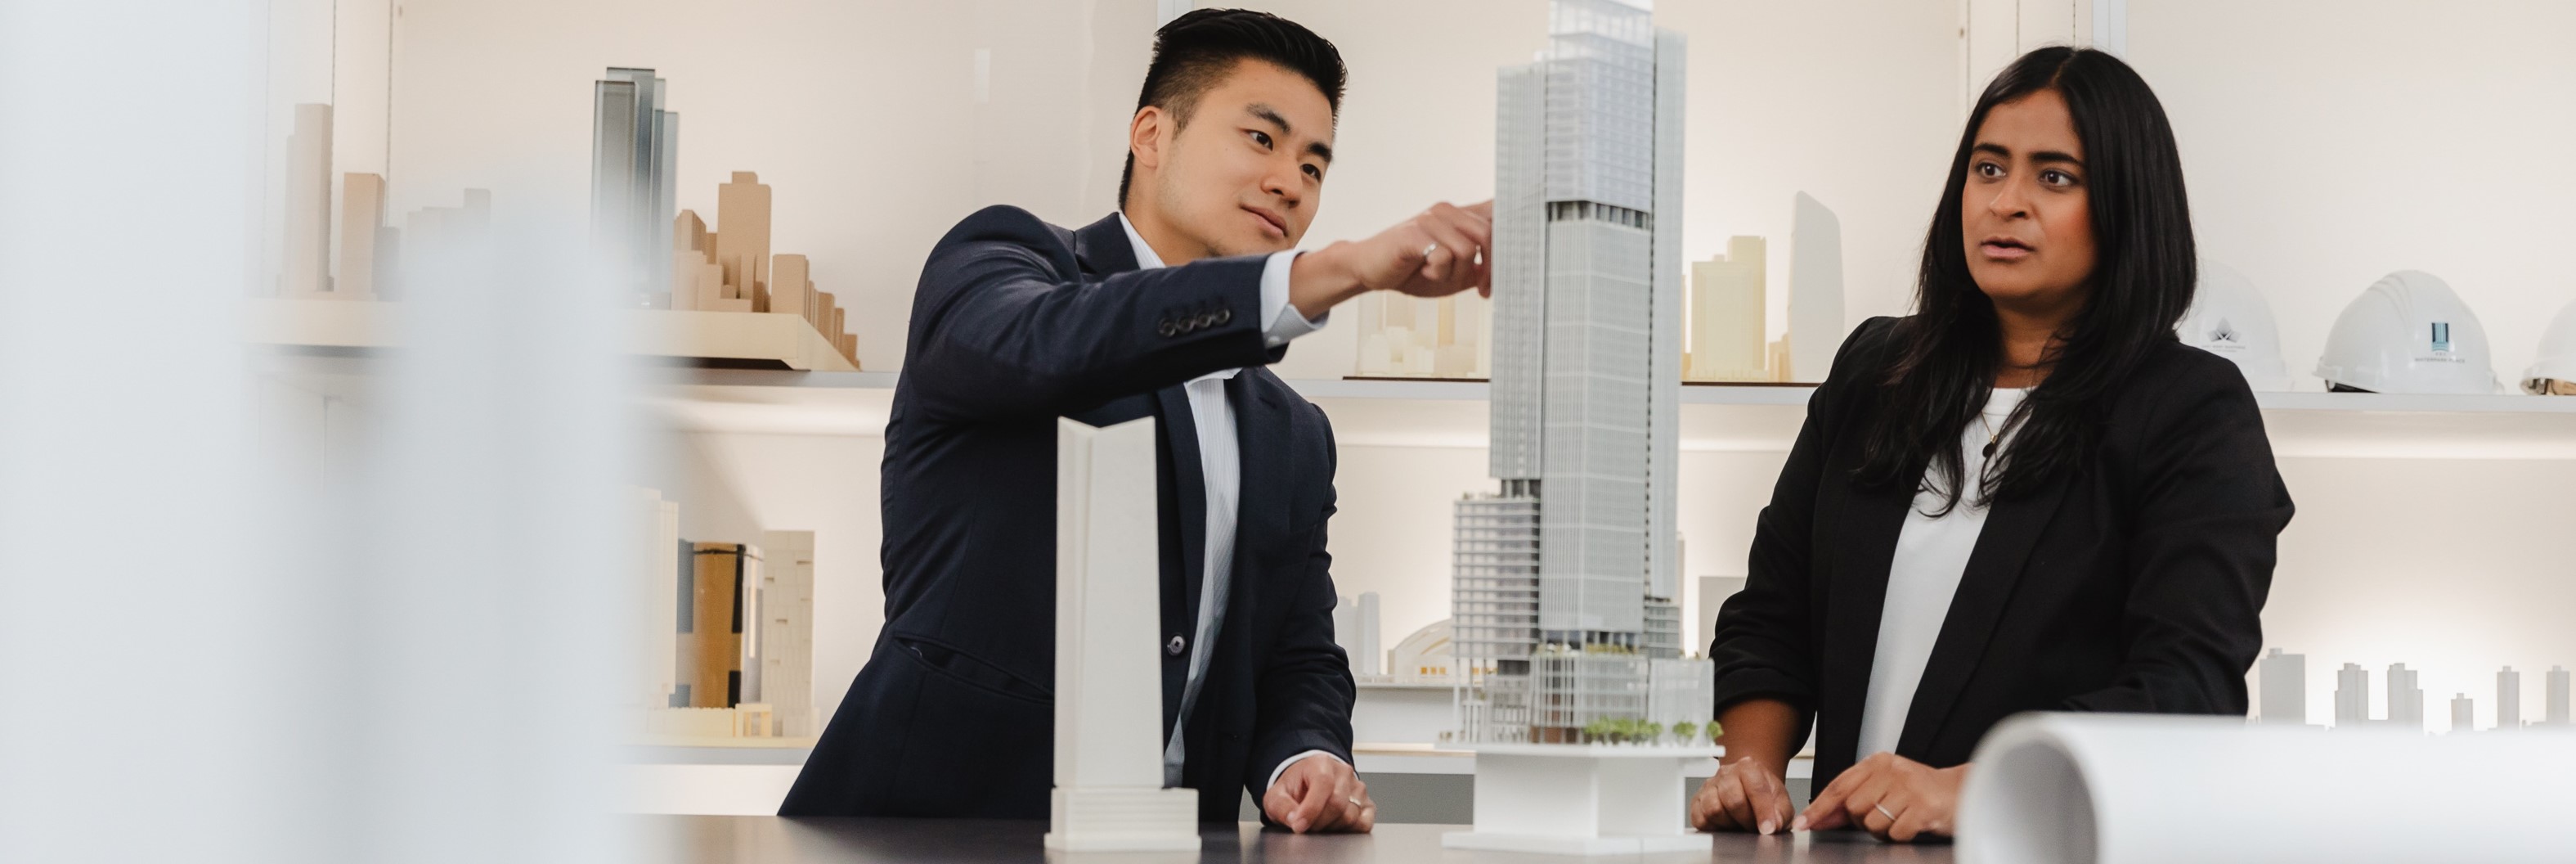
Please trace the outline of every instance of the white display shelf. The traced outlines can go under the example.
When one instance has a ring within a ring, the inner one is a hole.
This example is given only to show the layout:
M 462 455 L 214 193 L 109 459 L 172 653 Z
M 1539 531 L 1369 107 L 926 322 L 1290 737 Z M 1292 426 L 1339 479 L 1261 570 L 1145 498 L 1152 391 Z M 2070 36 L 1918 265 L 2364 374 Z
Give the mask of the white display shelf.
M 2286 457 L 2389 458 L 2576 459 L 2576 398 L 2514 395 L 2434 395 L 2278 392 L 2257 394 L 2277 454 Z M 896 372 L 838 373 L 681 369 L 653 400 L 679 428 L 703 431 L 873 435 L 882 431 Z M 1301 379 L 1288 382 L 1332 416 L 1338 441 L 1345 446 L 1485 447 L 1487 440 L 1486 383 L 1472 381 Z M 1799 431 L 1811 385 L 1693 385 L 1682 388 L 1682 446 L 1685 451 L 1785 452 Z
M 859 368 L 841 355 L 821 333 L 799 316 L 751 312 L 638 309 L 608 312 L 626 315 L 631 336 L 630 351 L 638 355 L 745 363 L 777 363 L 787 370 L 856 373 Z M 248 298 L 243 323 L 246 341 L 256 344 L 306 348 L 371 350 L 399 347 L 402 341 L 397 319 L 403 304 L 363 300 Z

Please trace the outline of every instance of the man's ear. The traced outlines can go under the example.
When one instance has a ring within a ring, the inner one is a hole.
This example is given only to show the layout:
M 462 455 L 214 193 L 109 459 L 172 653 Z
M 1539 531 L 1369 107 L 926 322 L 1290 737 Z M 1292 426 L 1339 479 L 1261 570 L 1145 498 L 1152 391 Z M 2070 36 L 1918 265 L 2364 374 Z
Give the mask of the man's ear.
M 1139 108 L 1131 119 L 1130 134 L 1130 151 L 1136 166 L 1140 168 L 1159 169 L 1163 150 L 1168 144 L 1172 117 L 1159 106 L 1147 105 Z

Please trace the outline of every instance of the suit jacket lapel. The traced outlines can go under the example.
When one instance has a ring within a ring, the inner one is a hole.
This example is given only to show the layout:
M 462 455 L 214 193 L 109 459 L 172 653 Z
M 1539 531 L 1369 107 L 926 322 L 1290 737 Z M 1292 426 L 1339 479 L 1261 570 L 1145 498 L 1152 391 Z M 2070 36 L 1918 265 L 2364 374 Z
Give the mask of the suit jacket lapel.
M 1995 502 L 1979 535 L 1925 667 L 1899 739 L 1900 753 L 1925 753 L 1970 678 L 2024 570 L 2034 545 L 2058 510 L 2068 482 L 2063 476 L 2028 496 Z
M 1139 263 L 1115 212 L 1073 233 L 1075 256 L 1086 274 L 1101 277 L 1138 269 Z

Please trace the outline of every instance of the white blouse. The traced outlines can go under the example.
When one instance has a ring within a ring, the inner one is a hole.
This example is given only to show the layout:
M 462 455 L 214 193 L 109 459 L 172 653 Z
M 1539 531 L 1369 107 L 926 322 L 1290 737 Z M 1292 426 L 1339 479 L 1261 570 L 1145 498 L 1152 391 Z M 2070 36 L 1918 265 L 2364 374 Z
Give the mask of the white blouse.
M 1928 468 L 1899 536 L 1888 578 L 1874 658 L 1862 713 L 1856 759 L 1895 750 L 1921 676 L 1988 514 L 1987 508 L 1976 503 L 1975 485 L 1987 465 L 1986 447 L 2028 393 L 2027 389 L 1996 388 L 1978 420 L 1968 423 L 1961 436 L 1963 475 L 1971 489 L 1951 511 L 1937 518 L 1925 514 L 1939 510 L 1943 497 L 1936 488 L 1939 479 Z

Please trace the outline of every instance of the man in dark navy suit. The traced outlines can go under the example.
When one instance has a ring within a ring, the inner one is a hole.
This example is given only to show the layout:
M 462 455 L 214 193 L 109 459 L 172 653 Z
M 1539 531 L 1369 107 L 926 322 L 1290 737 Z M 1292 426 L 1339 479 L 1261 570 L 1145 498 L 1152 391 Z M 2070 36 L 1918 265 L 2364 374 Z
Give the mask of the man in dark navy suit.
M 782 807 L 781 814 L 1046 818 L 1052 777 L 1056 417 L 1103 426 L 1150 415 L 1158 420 L 1161 570 L 1160 606 L 1166 785 L 1199 789 L 1201 820 L 1234 821 L 1241 788 L 1258 799 L 1266 822 L 1301 831 L 1369 831 L 1375 809 L 1351 765 L 1353 684 L 1334 636 L 1326 524 L 1334 509 L 1335 448 L 1327 418 L 1266 369 L 1340 301 L 1377 289 L 1431 297 L 1487 288 L 1490 206 L 1437 205 L 1368 239 L 1294 251 L 1319 207 L 1345 74 L 1336 49 L 1301 26 L 1264 13 L 1199 9 L 1162 28 L 1133 121 L 1120 212 L 1072 232 L 1013 207 L 989 207 L 960 222 L 933 249 L 914 298 L 906 360 L 888 422 L 881 484 L 887 621 L 872 653 Z

